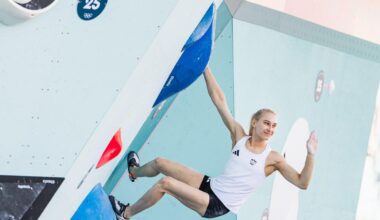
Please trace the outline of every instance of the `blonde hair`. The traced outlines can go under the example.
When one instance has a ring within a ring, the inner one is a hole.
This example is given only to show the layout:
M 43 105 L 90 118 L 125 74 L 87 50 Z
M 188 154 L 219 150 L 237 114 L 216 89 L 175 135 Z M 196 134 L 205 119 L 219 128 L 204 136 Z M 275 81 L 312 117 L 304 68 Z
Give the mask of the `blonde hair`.
M 254 113 L 251 118 L 250 123 L 250 127 L 249 134 L 247 135 L 252 135 L 253 130 L 252 121 L 254 120 L 258 121 L 262 116 L 265 113 L 271 113 L 276 114 L 273 110 L 266 108 L 262 108 L 264 109 L 261 109 Z

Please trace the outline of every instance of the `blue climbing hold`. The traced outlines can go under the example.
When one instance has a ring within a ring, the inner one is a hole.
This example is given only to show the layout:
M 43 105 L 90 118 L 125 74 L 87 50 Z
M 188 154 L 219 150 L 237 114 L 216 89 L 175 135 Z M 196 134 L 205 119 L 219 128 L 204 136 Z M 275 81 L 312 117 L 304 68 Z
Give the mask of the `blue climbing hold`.
M 108 196 L 104 191 L 100 183 L 96 185 L 86 197 L 72 217 L 71 220 L 84 220 L 82 219 L 91 220 L 112 220 L 116 219 L 115 215 L 112 209 L 112 207 L 109 201 Z
M 158 97 L 154 103 L 153 107 L 169 97 L 182 90 L 189 86 L 192 83 L 202 74 L 208 63 L 210 58 L 211 52 L 213 46 L 214 30 L 214 5 L 212 4 L 194 31 L 187 41 L 183 48 L 183 52 L 169 76 Z
M 213 23 L 214 17 L 214 13 L 215 7 L 213 3 L 209 8 L 206 13 L 189 38 L 182 49 L 182 51 L 186 50 L 189 47 L 194 43 L 204 36 L 206 32 L 209 28 L 212 23 Z

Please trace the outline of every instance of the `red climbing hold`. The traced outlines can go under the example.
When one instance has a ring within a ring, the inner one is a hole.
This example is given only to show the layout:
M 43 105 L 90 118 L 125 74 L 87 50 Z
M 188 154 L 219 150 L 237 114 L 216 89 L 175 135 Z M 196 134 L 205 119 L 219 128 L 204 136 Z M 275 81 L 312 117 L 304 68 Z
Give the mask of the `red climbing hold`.
M 102 166 L 106 163 L 113 159 L 120 153 L 122 148 L 121 135 L 121 129 L 119 129 L 114 135 L 106 148 L 103 153 L 96 166 L 96 168 L 98 168 Z

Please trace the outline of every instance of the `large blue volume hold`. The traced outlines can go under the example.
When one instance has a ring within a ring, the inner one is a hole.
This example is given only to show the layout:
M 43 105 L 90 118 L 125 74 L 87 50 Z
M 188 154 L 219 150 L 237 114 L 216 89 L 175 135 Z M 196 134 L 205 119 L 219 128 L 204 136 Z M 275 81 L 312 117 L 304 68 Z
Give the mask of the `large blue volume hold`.
M 112 220 L 116 219 L 115 215 L 112 209 L 108 196 L 104 191 L 100 183 L 96 185 L 86 197 L 72 217 L 71 220 Z
M 202 74 L 208 63 L 210 57 L 213 44 L 214 30 L 213 32 L 214 22 L 214 5 L 212 4 L 194 31 L 187 41 L 183 48 L 183 52 L 172 71 L 164 85 L 158 97 L 154 103 L 153 107 L 169 97 L 182 90 L 189 86 L 192 83 Z

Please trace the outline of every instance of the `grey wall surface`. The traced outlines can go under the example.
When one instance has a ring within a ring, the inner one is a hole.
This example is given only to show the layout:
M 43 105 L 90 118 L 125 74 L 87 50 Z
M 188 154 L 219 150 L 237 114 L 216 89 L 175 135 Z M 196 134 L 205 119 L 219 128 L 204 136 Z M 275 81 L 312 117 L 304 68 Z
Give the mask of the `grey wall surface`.
M 109 1 L 103 12 L 95 20 L 83 21 L 77 15 L 77 0 L 61 1 L 47 13 L 29 21 L 13 26 L 0 25 L 0 120 L 0 131 L 1 135 L 0 146 L 0 174 L 6 175 L 53 176 L 64 176 L 99 123 L 115 99 L 131 73 L 155 37 L 176 4 L 177 0 L 167 0 L 163 2 L 150 0 L 134 1 Z

